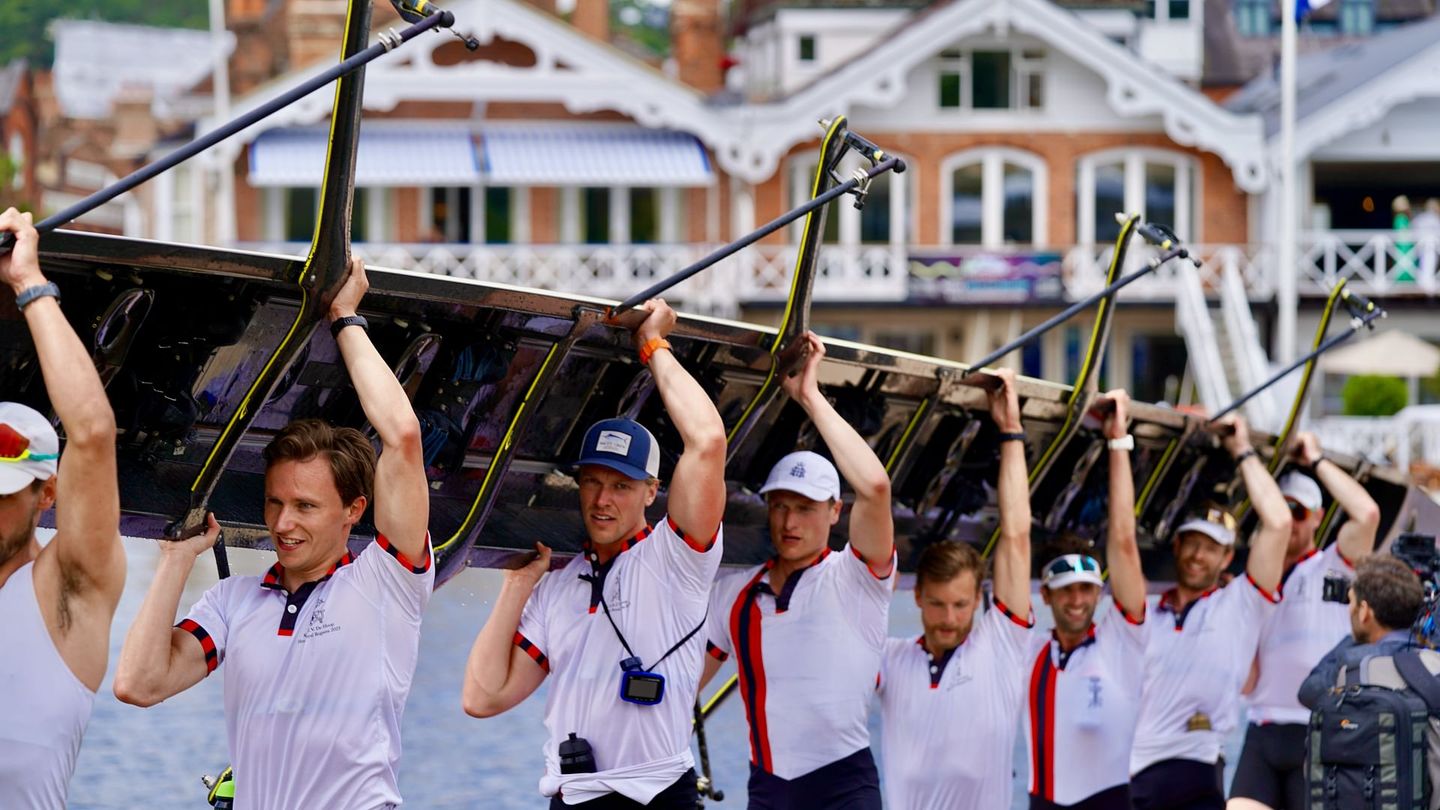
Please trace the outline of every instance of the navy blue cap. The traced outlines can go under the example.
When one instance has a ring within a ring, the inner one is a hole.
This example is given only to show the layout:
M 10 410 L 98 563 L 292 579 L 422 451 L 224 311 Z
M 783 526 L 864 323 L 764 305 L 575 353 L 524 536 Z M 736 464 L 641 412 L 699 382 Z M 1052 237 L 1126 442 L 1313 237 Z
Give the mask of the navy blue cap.
M 615 470 L 636 481 L 659 477 L 659 448 L 654 436 L 645 428 L 634 420 L 618 419 L 601 420 L 589 428 L 583 441 L 579 458 L 575 464 L 577 468 L 584 465 L 601 465 Z

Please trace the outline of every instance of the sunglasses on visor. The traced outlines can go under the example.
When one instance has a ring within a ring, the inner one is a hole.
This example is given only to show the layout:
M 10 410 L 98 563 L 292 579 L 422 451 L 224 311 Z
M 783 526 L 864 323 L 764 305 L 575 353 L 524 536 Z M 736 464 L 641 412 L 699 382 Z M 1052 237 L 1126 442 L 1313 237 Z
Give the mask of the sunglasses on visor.
M 1047 580 L 1064 574 L 1089 572 L 1097 574 L 1101 573 L 1099 562 L 1094 558 L 1087 555 L 1075 554 L 1066 554 L 1052 561 L 1046 566 L 1043 578 Z
M 1310 515 L 1312 510 L 1295 500 L 1286 497 L 1287 504 L 1295 520 L 1306 520 Z
M 37 461 L 45 461 L 58 459 L 59 453 L 35 453 L 30 450 L 30 439 L 19 432 L 9 425 L 0 423 L 0 461 L 8 462 Z

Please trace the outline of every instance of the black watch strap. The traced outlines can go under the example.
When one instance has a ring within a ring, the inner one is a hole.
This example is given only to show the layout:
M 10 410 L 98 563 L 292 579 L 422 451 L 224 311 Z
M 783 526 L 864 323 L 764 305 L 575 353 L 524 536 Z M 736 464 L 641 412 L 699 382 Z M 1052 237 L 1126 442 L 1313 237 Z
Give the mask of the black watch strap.
M 1237 468 L 1243 464 L 1247 460 L 1253 457 L 1258 457 L 1258 452 L 1253 448 L 1248 448 L 1235 457 L 1234 463 Z
M 333 337 L 338 341 L 338 336 L 341 330 L 349 326 L 354 325 L 358 326 L 368 332 L 368 322 L 364 317 L 357 315 L 353 315 L 335 319 L 331 324 L 330 329 Z
M 47 283 L 30 287 L 23 290 L 16 296 L 16 302 L 17 308 L 22 310 L 29 304 L 42 297 L 55 297 L 59 302 L 61 295 L 59 287 L 52 281 Z
M 999 442 L 1014 441 L 1025 442 L 1027 438 L 1025 432 L 1001 432 L 999 435 Z

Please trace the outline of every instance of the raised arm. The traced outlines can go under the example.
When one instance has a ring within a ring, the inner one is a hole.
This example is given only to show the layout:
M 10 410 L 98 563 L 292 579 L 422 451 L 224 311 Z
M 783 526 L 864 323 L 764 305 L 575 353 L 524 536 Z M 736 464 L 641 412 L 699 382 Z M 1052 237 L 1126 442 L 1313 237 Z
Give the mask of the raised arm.
M 1024 440 L 1001 440 L 998 491 L 1000 539 L 994 553 L 993 576 L 993 594 L 1015 615 L 1028 620 L 1031 615 L 1030 590 L 1031 536 L 1031 509 Z M 1004 434 L 1023 434 L 1014 371 L 1002 368 L 996 374 L 1002 382 L 1002 386 L 988 392 L 991 416 L 998 430 Z
M 179 600 L 197 556 L 212 549 L 220 530 L 213 516 L 209 514 L 205 533 L 180 541 L 159 541 L 160 559 L 141 607 L 126 636 L 120 655 L 113 686 L 114 693 L 121 702 L 143 707 L 152 706 L 198 683 L 211 671 L 200 641 L 189 632 L 174 626 Z
M 1108 523 L 1106 549 L 1106 562 L 1113 596 L 1127 616 L 1138 618 L 1144 615 L 1146 588 L 1137 541 L 1136 531 L 1134 482 L 1129 449 L 1110 448 L 1108 452 L 1109 469 L 1108 490 Z M 1128 416 L 1129 396 L 1124 390 L 1114 390 L 1105 395 L 1115 406 L 1104 423 L 1104 434 L 1108 440 L 1123 440 L 1128 434 L 1129 421 Z
M 475 641 L 467 661 L 462 688 L 462 706 L 467 714 L 481 718 L 495 716 L 516 706 L 536 690 L 548 672 L 548 668 L 514 642 L 525 605 L 540 579 L 549 568 L 551 553 L 549 547 L 536 543 L 538 557 L 521 569 L 506 571 L 502 587 L 491 612 Z
M 641 308 L 649 313 L 633 334 L 637 347 L 649 355 L 649 368 L 669 417 L 681 436 L 684 448 L 675 468 L 667 493 L 669 515 L 683 531 L 702 541 L 713 537 L 719 529 L 726 501 L 724 474 L 726 439 L 724 425 L 710 397 L 662 343 L 677 321 L 676 313 L 661 299 L 651 299 Z
M 37 297 L 22 311 L 33 340 L 49 399 L 62 424 L 67 441 L 58 466 L 56 497 L 57 532 L 50 544 L 58 566 L 61 597 L 68 606 L 73 597 L 105 614 L 105 634 L 124 584 L 125 558 L 118 530 L 119 502 L 115 449 L 117 425 L 90 355 L 64 316 L 57 297 Z M 10 208 L 0 215 L 0 232 L 14 232 L 17 240 L 12 253 L 0 257 L 0 278 L 18 295 L 27 289 L 48 284 L 38 262 L 38 234 L 32 224 L 32 217 Z
M 856 493 L 849 524 L 849 542 L 878 576 L 888 576 L 894 554 L 893 525 L 890 480 L 884 466 L 863 437 L 839 415 L 818 387 L 818 369 L 825 355 L 824 344 L 812 331 L 803 336 L 809 352 L 801 369 L 781 382 L 785 392 L 804 409 L 831 452 L 838 470 Z
M 1337 544 L 1340 555 L 1352 564 L 1373 551 L 1381 519 L 1380 508 L 1363 486 L 1336 464 L 1324 458 L 1318 438 L 1312 433 L 1305 432 L 1298 435 L 1295 455 L 1300 464 L 1311 468 L 1319 482 L 1339 504 L 1348 517 L 1339 530 Z
M 1251 539 L 1246 571 L 1253 581 L 1266 593 L 1277 594 L 1283 573 L 1284 559 L 1291 529 L 1292 520 L 1289 509 L 1277 484 L 1251 445 L 1246 420 L 1232 414 L 1220 422 L 1223 446 L 1237 462 L 1249 498 L 1259 519 L 1259 523 Z M 1227 425 L 1233 427 L 1231 431 L 1224 430 Z
M 428 496 L 419 423 L 404 390 L 364 329 L 349 325 L 338 333 L 337 343 L 367 419 L 378 435 L 382 445 L 376 468 L 374 490 L 374 519 L 377 530 L 411 561 L 419 561 L 424 551 L 428 520 Z M 368 286 L 363 260 L 351 258 L 349 276 L 331 304 L 329 315 L 330 321 L 355 315 Z

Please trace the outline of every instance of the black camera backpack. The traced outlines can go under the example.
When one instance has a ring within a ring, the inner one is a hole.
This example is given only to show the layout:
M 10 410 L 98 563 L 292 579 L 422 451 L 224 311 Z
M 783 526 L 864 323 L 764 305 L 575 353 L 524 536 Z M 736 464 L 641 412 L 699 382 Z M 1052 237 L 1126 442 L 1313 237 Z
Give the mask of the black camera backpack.
M 1440 671 L 1440 655 L 1432 651 L 1405 650 L 1393 656 L 1375 656 L 1346 668 L 1333 688 L 1313 711 L 1308 731 L 1306 767 L 1308 810 L 1440 810 L 1440 792 L 1433 789 L 1440 776 L 1440 700 L 1440 681 L 1433 672 Z

